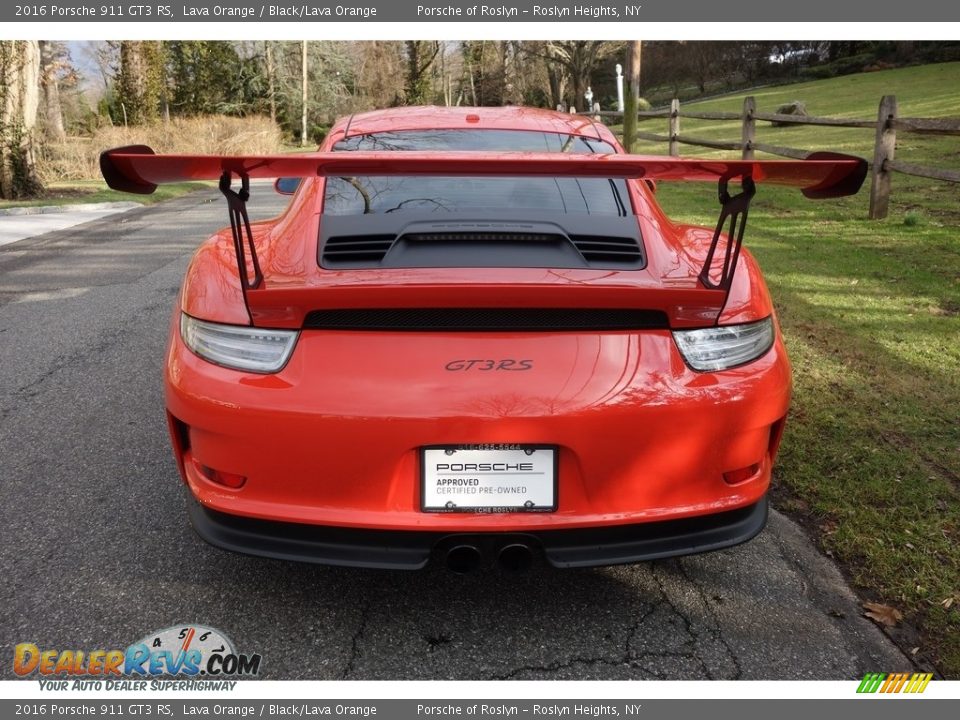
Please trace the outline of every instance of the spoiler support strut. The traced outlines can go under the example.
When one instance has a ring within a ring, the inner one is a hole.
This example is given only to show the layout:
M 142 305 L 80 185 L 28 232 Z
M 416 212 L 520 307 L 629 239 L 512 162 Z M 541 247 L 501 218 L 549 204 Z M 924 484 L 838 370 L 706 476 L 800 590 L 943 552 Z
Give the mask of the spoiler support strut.
M 742 191 L 736 195 L 731 196 L 728 190 L 729 177 L 722 177 L 718 183 L 718 193 L 721 210 L 706 259 L 698 278 L 706 288 L 714 290 L 719 289 L 729 293 L 742 246 L 750 203 L 756 192 L 756 187 L 751 175 L 743 175 L 741 183 Z M 725 253 L 719 277 L 715 280 L 711 277 L 712 267 L 723 229 L 729 219 L 729 226 L 726 236 Z
M 238 192 L 231 188 L 232 179 L 230 171 L 226 171 L 220 176 L 219 189 L 227 201 L 232 234 L 237 262 L 239 279 L 246 304 L 246 294 L 249 289 L 256 289 L 262 284 L 263 277 L 252 235 L 246 204 L 249 199 L 249 177 L 245 174 L 240 175 L 241 187 Z M 253 272 L 252 279 L 247 263 L 245 245 L 249 252 Z

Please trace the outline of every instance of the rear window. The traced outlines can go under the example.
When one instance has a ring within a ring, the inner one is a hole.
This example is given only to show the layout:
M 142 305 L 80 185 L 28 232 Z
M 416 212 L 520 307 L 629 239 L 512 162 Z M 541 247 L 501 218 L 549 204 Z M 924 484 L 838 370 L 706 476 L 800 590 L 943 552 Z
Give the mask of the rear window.
M 534 210 L 566 214 L 626 216 L 629 201 L 625 181 L 618 179 L 449 177 L 398 176 L 394 177 L 347 177 L 326 179 L 324 213 L 330 215 L 380 214 L 402 212 L 437 213 L 482 210 Z M 565 134 L 533 131 L 476 129 L 389 132 L 353 137 L 340 141 L 333 147 L 334 151 L 387 151 L 394 150 L 503 152 L 508 151 L 553 152 L 612 154 L 614 147 L 600 140 Z

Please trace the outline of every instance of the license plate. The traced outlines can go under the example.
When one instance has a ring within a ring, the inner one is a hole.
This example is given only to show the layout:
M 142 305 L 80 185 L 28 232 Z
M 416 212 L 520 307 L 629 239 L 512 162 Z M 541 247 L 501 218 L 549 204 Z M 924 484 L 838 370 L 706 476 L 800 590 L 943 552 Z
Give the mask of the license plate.
M 548 512 L 557 510 L 557 476 L 556 447 L 547 445 L 490 445 L 433 446 L 421 448 L 422 511 L 429 512 L 505 513 L 510 512 Z

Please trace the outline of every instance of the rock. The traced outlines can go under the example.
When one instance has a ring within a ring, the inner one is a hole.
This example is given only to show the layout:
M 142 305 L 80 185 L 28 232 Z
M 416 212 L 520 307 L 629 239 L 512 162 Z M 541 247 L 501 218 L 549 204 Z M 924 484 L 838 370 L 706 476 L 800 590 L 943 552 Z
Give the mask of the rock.
M 777 114 L 792 115 L 803 117 L 807 117 L 808 113 L 804 102 L 800 101 L 792 101 L 792 102 L 779 106 L 776 111 Z M 788 126 L 792 123 L 774 122 L 771 125 L 778 127 Z

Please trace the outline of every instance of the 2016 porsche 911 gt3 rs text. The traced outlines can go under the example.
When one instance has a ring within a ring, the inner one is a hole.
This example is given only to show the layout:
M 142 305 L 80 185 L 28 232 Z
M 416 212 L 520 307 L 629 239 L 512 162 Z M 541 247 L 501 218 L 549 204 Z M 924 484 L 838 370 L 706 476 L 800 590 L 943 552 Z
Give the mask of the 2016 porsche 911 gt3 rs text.
M 857 192 L 867 168 L 861 159 L 820 152 L 802 161 L 722 161 L 627 155 L 609 130 L 586 118 L 526 108 L 408 108 L 356 115 L 335 125 L 318 153 L 276 156 L 162 156 L 141 145 L 108 151 L 100 158 L 104 176 L 113 188 L 148 194 L 158 183 L 197 178 L 219 179 L 232 225 L 201 245 L 189 266 L 171 327 L 165 377 L 168 419 L 177 463 L 189 491 L 190 518 L 199 534 L 214 545 L 253 554 L 338 565 L 417 569 L 437 555 L 458 572 L 491 563 L 518 570 L 540 555 L 556 567 L 616 564 L 728 547 L 754 537 L 767 520 L 766 495 L 789 404 L 790 369 L 767 290 L 756 262 L 741 246 L 749 202 L 759 184 L 797 185 L 811 199 Z M 655 200 L 655 180 L 718 182 L 721 206 L 716 230 L 674 224 Z M 250 178 L 279 177 L 278 190 L 296 184 L 288 209 L 278 219 L 250 224 L 245 211 Z

